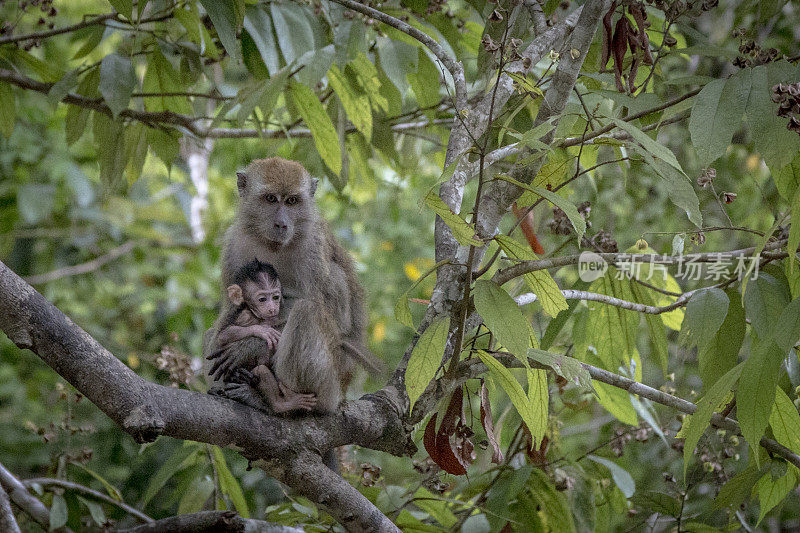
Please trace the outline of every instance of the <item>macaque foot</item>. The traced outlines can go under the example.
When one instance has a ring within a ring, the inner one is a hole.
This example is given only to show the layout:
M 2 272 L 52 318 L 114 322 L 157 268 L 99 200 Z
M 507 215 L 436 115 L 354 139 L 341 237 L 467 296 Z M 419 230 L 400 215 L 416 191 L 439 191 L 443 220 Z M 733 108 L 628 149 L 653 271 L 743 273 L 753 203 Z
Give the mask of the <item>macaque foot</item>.
M 283 384 L 279 383 L 280 391 L 282 395 L 281 399 L 275 401 L 274 409 L 276 413 L 289 412 L 299 410 L 309 412 L 313 410 L 317 404 L 317 398 L 315 394 L 299 393 L 287 387 Z

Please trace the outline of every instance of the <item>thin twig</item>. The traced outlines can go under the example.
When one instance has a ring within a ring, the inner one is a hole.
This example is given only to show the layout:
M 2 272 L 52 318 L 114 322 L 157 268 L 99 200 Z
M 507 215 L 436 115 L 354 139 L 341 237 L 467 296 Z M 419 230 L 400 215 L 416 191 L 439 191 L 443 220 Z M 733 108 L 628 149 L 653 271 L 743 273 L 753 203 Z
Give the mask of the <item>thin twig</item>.
M 63 267 L 46 273 L 30 276 L 23 278 L 29 283 L 34 285 L 48 282 L 63 278 L 87 273 L 95 271 L 110 262 L 129 253 L 136 246 L 136 241 L 129 241 L 119 246 L 114 248 L 105 254 L 87 262 L 67 267 Z
M 43 487 L 49 487 L 53 486 L 77 492 L 117 507 L 123 510 L 129 514 L 144 522 L 154 522 L 155 520 L 137 509 L 121 501 L 119 501 L 106 494 L 77 483 L 61 479 L 51 478 L 33 478 L 24 480 L 23 484 L 27 487 L 37 484 Z

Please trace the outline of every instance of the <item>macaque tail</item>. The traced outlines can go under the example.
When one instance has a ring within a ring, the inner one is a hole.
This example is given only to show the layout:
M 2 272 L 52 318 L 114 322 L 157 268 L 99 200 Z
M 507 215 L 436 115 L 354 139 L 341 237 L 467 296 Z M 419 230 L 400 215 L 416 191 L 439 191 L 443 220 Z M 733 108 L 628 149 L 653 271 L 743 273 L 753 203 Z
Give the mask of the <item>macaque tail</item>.
M 371 374 L 377 376 L 383 375 L 386 370 L 385 364 L 374 354 L 367 348 L 361 345 L 357 345 L 349 341 L 342 341 L 342 347 L 345 353 L 356 361 Z

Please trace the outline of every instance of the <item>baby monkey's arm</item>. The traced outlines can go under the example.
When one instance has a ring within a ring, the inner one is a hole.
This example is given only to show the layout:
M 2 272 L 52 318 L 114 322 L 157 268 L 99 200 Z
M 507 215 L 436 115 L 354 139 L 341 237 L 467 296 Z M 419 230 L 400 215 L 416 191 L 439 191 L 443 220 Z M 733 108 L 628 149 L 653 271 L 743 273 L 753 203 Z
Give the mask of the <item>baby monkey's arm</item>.
M 273 351 L 277 348 L 277 344 L 280 337 L 280 332 L 270 326 L 262 324 L 256 324 L 248 326 L 240 326 L 231 324 L 220 331 L 218 335 L 218 346 L 222 348 L 247 337 L 255 337 L 263 339 L 267 344 L 270 350 Z

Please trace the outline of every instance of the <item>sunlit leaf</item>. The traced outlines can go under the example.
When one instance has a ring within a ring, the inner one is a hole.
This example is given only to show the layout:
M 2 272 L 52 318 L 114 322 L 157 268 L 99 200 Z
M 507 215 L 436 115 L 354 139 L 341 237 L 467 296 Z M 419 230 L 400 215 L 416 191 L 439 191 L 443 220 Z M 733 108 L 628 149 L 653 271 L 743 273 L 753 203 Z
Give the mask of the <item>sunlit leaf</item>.
M 448 334 L 450 322 L 449 318 L 436 318 L 422 334 L 413 349 L 409 359 L 405 375 L 405 383 L 410 402 L 410 409 L 413 409 L 414 404 L 419 398 L 435 375 L 442 362 Z

